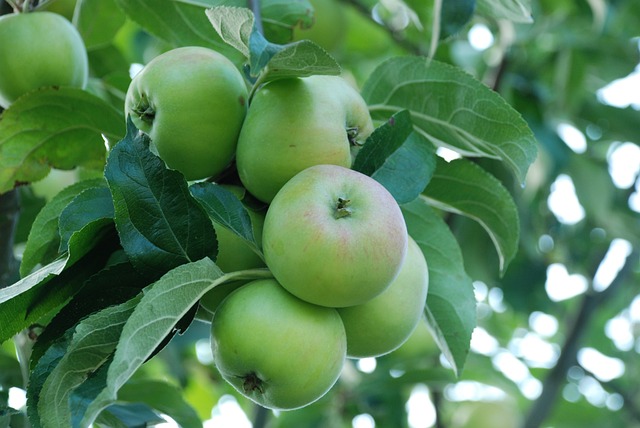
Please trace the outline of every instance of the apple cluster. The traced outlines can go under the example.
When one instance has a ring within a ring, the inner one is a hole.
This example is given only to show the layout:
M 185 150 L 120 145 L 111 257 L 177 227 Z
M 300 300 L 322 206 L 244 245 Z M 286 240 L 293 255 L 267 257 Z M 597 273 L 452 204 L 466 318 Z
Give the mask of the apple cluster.
M 215 179 L 223 172 L 235 167 L 241 185 L 227 186 L 241 201 L 247 192 L 266 206 L 266 211 L 249 209 L 254 234 L 264 254 L 261 258 L 241 238 L 215 223 L 219 252 L 216 262 L 224 273 L 267 266 L 274 278 L 251 281 L 236 281 L 216 286 L 202 297 L 200 305 L 211 321 L 211 343 L 215 363 L 222 376 L 241 393 L 266 408 L 293 409 L 308 405 L 323 396 L 337 382 L 347 358 L 381 356 L 399 347 L 411 334 L 422 317 L 428 286 L 428 269 L 421 249 L 408 235 L 402 212 L 391 194 L 374 179 L 351 169 L 352 159 L 374 128 L 365 100 L 345 79 L 335 76 L 315 76 L 274 80 L 260 86 L 249 101 L 247 86 L 240 71 L 224 56 L 205 47 L 184 47 L 168 51 L 152 60 L 133 78 L 126 96 L 125 111 L 139 129 L 150 136 L 152 147 L 170 168 L 180 171 L 188 180 Z

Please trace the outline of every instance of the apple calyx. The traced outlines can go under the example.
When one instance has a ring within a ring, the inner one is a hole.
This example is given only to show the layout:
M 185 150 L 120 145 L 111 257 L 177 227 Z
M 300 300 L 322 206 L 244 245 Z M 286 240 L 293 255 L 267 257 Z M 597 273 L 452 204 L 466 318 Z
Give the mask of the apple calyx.
M 132 110 L 133 113 L 141 119 L 144 123 L 152 124 L 155 117 L 155 110 L 152 105 L 145 93 L 142 93 L 138 102 Z
M 249 394 L 258 391 L 261 395 L 264 391 L 263 386 L 263 381 L 259 378 L 255 372 L 251 372 L 242 378 L 243 382 L 242 386 L 245 393 Z
M 338 199 L 335 210 L 334 215 L 335 218 L 338 219 L 350 216 L 352 213 L 351 207 L 350 209 L 351 200 L 346 198 L 338 197 Z
M 363 144 L 357 140 L 358 134 L 359 136 L 359 127 L 355 126 L 353 127 L 347 127 L 346 130 L 348 140 L 351 146 L 362 146 Z

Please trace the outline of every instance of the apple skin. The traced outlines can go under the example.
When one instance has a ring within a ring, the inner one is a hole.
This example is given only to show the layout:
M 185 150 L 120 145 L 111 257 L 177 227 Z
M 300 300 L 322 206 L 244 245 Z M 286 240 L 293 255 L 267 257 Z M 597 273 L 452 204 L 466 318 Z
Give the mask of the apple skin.
M 254 95 L 239 137 L 236 158 L 240 179 L 249 192 L 262 201 L 269 203 L 281 187 L 293 176 L 307 167 L 319 164 L 332 164 L 349 168 L 352 162 L 350 138 L 361 145 L 373 130 L 373 124 L 365 102 L 357 91 L 340 76 L 312 76 L 304 78 L 282 79 L 270 82 L 263 87 Z M 353 128 L 355 137 L 348 134 L 348 128 Z
M 0 16 L 0 106 L 6 108 L 18 98 L 28 92 L 42 87 L 59 86 L 85 88 L 88 80 L 88 59 L 86 49 L 82 38 L 74 26 L 62 16 L 51 12 L 32 12 Z
M 383 292 L 395 278 L 405 257 L 408 237 L 405 222 L 399 207 L 389 192 L 374 179 L 350 169 L 333 165 L 317 165 L 308 168 L 294 176 L 277 194 L 267 211 L 263 233 L 263 249 L 267 265 L 280 284 L 297 297 L 315 304 L 331 307 L 345 307 L 364 303 Z
M 217 266 L 225 273 L 250 269 L 267 267 L 264 260 L 250 248 L 248 244 L 240 237 L 226 228 L 214 222 L 213 224 L 218 242 L 218 253 L 216 261 Z M 223 284 L 212 289 L 203 296 L 200 301 L 200 305 L 212 315 L 223 299 L 233 291 L 243 285 L 250 281 L 245 280 L 239 280 Z M 246 208 L 250 217 L 254 235 L 260 247 L 265 215 L 263 211 L 256 211 L 250 208 Z M 234 186 L 230 190 L 240 198 L 244 189 Z
M 207 48 L 190 46 L 173 49 L 154 58 L 133 79 L 128 89 L 125 101 L 125 114 L 130 115 L 134 124 L 151 138 L 154 148 L 169 168 L 180 171 L 187 180 L 196 180 L 218 175 L 230 164 L 235 152 L 238 136 L 246 113 L 247 87 L 241 74 L 232 62 L 220 53 Z
M 223 301 L 213 317 L 211 328 L 211 344 L 215 363 L 223 378 L 242 394 L 262 406 L 273 409 L 289 410 L 305 406 L 322 397 L 336 382 L 342 370 L 346 356 L 346 337 L 340 317 L 335 309 L 317 306 L 303 301 L 290 294 L 273 279 L 265 279 L 251 282 L 233 292 Z
M 427 296 L 429 281 L 427 263 L 420 248 L 413 239 L 409 238 L 407 253 L 397 277 L 385 291 L 364 304 L 338 309 L 343 322 L 347 336 L 347 356 L 353 358 L 375 357 L 389 353 L 400 346 L 407 340 L 422 318 Z

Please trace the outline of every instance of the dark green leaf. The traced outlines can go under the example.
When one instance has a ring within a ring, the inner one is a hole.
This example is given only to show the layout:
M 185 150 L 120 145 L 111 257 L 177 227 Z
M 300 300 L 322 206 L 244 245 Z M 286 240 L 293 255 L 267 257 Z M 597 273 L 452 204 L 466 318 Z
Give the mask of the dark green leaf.
M 130 263 L 120 263 L 104 269 L 88 279 L 85 285 L 53 318 L 39 337 L 32 350 L 31 359 L 31 365 L 35 364 L 53 342 L 60 337 L 83 318 L 106 307 L 122 303 L 136 296 L 147 284 Z
M 114 229 L 105 229 L 101 235 L 95 236 L 89 242 L 85 242 L 80 232 L 77 245 L 72 238 L 70 244 L 70 253 L 37 271 L 29 275 L 13 285 L 0 290 L 0 344 L 21 330 L 37 322 L 43 317 L 59 308 L 81 289 L 87 278 L 102 269 L 113 251 L 118 247 Z
M 458 376 L 461 374 L 470 348 L 471 335 L 476 325 L 476 302 L 471 279 L 465 272 L 461 252 L 458 243 L 446 224 L 421 198 L 403 206 L 402 209 L 410 236 L 416 241 L 424 253 L 429 269 L 429 288 L 425 313 L 428 325 L 438 345 Z
M 179 172 L 167 169 L 162 161 L 149 150 L 149 138 L 144 134 L 137 131 L 130 120 L 127 136 L 111 150 L 104 173 L 113 197 L 115 212 L 115 220 L 123 247 L 129 258 L 136 268 L 146 276 L 157 278 L 167 271 L 181 264 L 207 257 L 215 258 L 217 251 L 217 244 L 212 222 L 202 208 L 191 195 L 184 177 Z
M 81 230 L 86 226 L 94 222 L 101 222 L 97 227 L 99 228 L 104 224 L 110 224 L 115 216 L 110 190 L 106 186 L 89 188 L 83 191 L 70 202 L 61 213 L 58 222 L 61 242 L 59 252 L 61 253 L 67 251 L 70 240 L 73 234 Z
M 78 166 L 101 169 L 106 155 L 106 151 L 104 138 L 115 141 L 122 137 L 124 129 L 122 113 L 118 111 L 99 98 L 83 90 L 72 88 L 46 88 L 28 93 L 12 104 L 0 117 L 0 194 L 12 188 L 16 183 L 31 182 L 44 178 L 52 167 L 60 169 L 72 169 Z
M 449 163 L 439 158 L 435 174 L 423 194 L 429 203 L 437 207 L 456 214 L 464 215 L 476 221 L 486 230 L 494 244 L 499 256 L 500 270 L 503 274 L 509 263 L 517 253 L 520 229 L 518 212 L 512 196 L 498 180 L 476 164 L 464 159 L 455 160 Z
M 229 190 L 221 186 L 207 182 L 193 184 L 190 188 L 191 194 L 201 204 L 212 220 L 230 230 L 246 241 L 249 246 L 255 251 L 261 253 L 254 234 L 249 213 L 241 201 Z
M 441 18 L 441 27 L 440 38 L 444 39 L 456 34 L 466 25 L 473 16 L 476 6 L 476 0 L 447 0 L 442 3 Z
M 395 114 L 381 126 L 377 128 L 357 154 L 352 169 L 370 176 L 385 186 L 400 204 L 409 202 L 416 198 L 426 187 L 435 169 L 435 152 L 432 145 L 413 130 L 411 119 L 408 111 L 404 110 Z
M 70 186 L 64 189 L 60 192 L 49 202 L 45 206 L 39 213 L 33 223 L 22 258 L 20 269 L 20 273 L 22 277 L 26 276 L 39 264 L 44 265 L 52 262 L 59 254 L 58 249 L 60 245 L 60 240 L 58 224 L 59 216 L 64 209 L 78 194 L 87 189 L 106 186 L 106 182 L 101 179 L 95 179 L 81 181 Z
M 400 57 L 386 61 L 374 71 L 363 87 L 362 94 L 369 106 L 373 118 L 386 120 L 394 113 L 406 109 L 411 112 L 416 131 L 437 146 L 447 147 L 457 151 L 464 156 L 481 156 L 502 160 L 513 171 L 519 181 L 523 182 L 528 168 L 535 159 L 537 151 L 537 144 L 531 131 L 520 115 L 498 94 L 459 68 L 433 60 L 417 57 Z

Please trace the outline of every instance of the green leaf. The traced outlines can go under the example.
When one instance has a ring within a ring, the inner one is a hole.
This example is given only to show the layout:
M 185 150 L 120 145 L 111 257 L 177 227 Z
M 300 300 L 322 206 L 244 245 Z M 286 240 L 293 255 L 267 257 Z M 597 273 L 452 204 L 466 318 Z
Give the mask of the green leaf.
M 167 169 L 162 161 L 149 150 L 149 137 L 139 132 L 129 119 L 127 136 L 113 148 L 109 156 L 105 170 L 105 176 L 112 194 L 115 208 L 115 220 L 122 246 L 135 267 L 146 276 L 157 278 L 167 271 L 181 264 L 207 257 L 215 258 L 217 251 L 217 242 L 212 223 L 203 209 L 191 195 L 184 177 L 179 172 Z
M 209 259 L 204 259 L 180 266 L 170 271 L 146 290 L 142 299 L 124 327 L 117 348 L 114 359 L 109 368 L 106 387 L 89 407 L 82 421 L 82 426 L 88 426 L 105 407 L 117 400 L 118 391 L 153 352 L 166 336 L 171 333 L 177 323 L 198 301 L 203 294 L 217 284 L 223 282 L 225 278 L 219 268 Z
M 477 0 L 477 13 L 482 16 L 498 20 L 504 19 L 520 23 L 533 23 L 530 0 Z
M 119 7 L 126 13 L 127 17 L 134 21 L 151 34 L 169 43 L 174 47 L 187 46 L 202 46 L 215 49 L 226 56 L 232 56 L 235 51 L 231 49 L 219 38 L 205 14 L 205 8 L 201 5 L 187 4 L 183 2 L 174 0 L 115 0 Z
M 291 41 L 294 27 L 299 25 L 304 28 L 308 28 L 313 24 L 313 19 L 310 13 L 312 6 L 308 0 L 298 0 L 294 1 L 286 0 L 264 0 L 260 2 L 261 19 L 265 37 L 269 40 L 275 43 L 285 43 Z M 204 7 L 207 3 L 209 7 L 227 7 L 246 8 L 247 4 L 246 0 L 180 0 L 186 3 L 199 4 Z M 221 20 L 229 20 L 234 18 L 226 17 Z
M 470 20 L 474 14 L 476 6 L 476 0 L 447 0 L 442 3 L 441 18 L 441 25 L 440 38 L 445 39 L 459 32 Z
M 40 398 L 37 404 L 40 417 L 43 427 L 52 427 L 71 426 L 71 412 L 69 406 L 69 399 L 73 390 L 85 381 L 86 377 L 105 363 L 114 350 L 119 340 L 123 327 L 140 301 L 139 297 L 116 306 L 112 306 L 88 317 L 77 325 L 66 352 L 47 378 L 40 393 Z
M 369 106 L 373 118 L 385 120 L 400 110 L 407 109 L 411 112 L 416 131 L 436 145 L 453 149 L 465 156 L 479 156 L 498 159 L 506 163 L 522 184 L 529 167 L 535 159 L 537 151 L 536 141 L 525 121 L 501 96 L 459 68 L 433 60 L 417 57 L 399 57 L 386 61 L 373 72 L 363 87 L 362 94 Z
M 45 352 L 38 360 L 30 372 L 29 381 L 27 388 L 27 401 L 29 404 L 27 407 L 27 413 L 30 422 L 33 428 L 39 428 L 42 426 L 40 416 L 38 410 L 38 404 L 43 386 L 49 375 L 65 355 L 73 334 L 73 330 L 67 330 L 65 334 L 47 348 Z
M 141 379 L 137 380 L 129 380 L 118 392 L 118 401 L 142 402 L 174 419 L 179 426 L 185 428 L 198 428 L 202 427 L 202 422 L 191 405 L 185 401 L 182 389 L 174 385 L 162 381 L 150 379 Z
M 478 222 L 488 233 L 498 253 L 501 274 L 505 271 L 509 263 L 515 256 L 518 250 L 520 226 L 517 208 L 511 195 L 507 190 L 498 180 L 476 164 L 464 159 L 458 159 L 449 163 L 439 158 L 435 174 L 423 194 L 427 201 L 432 205 L 452 213 L 464 215 Z
M 126 17 L 121 9 L 118 8 L 115 0 L 82 0 L 79 5 L 79 11 L 78 18 L 74 20 L 88 50 L 92 50 L 109 44 L 113 39 L 120 28 L 124 23 Z
M 242 7 L 233 7 L 219 6 L 205 11 L 207 17 L 222 40 L 240 52 L 247 60 L 250 56 L 249 43 L 254 24 L 254 17 L 252 13 L 249 9 Z
M 394 197 L 401 204 L 409 202 L 416 198 L 426 187 L 435 169 L 435 152 L 432 145 L 413 130 L 410 114 L 406 109 L 395 114 L 386 122 L 375 130 L 363 147 L 359 151 L 351 168 L 370 176 L 382 184 Z
M 120 389 L 143 363 L 154 353 L 157 348 L 175 329 L 177 324 L 198 302 L 205 293 L 215 287 L 228 281 L 263 278 L 272 278 L 271 273 L 266 269 L 255 269 L 224 274 L 210 259 L 206 258 L 174 268 L 145 290 L 143 297 L 123 329 L 113 360 L 108 370 L 106 386 L 89 406 L 82 420 L 81 426 L 89 426 L 101 411 L 116 400 Z
M 310 40 L 302 40 L 284 46 L 271 56 L 272 48 L 273 45 L 258 54 L 263 55 L 265 51 L 271 57 L 266 64 L 267 68 L 265 73 L 261 77 L 261 81 L 265 82 L 277 79 L 299 77 L 307 77 L 313 75 L 339 75 L 341 72 L 341 68 L 334 58 L 322 48 Z M 261 69 L 262 61 L 255 63 L 252 60 L 252 70 Z
M 241 53 L 244 57 L 249 59 L 251 75 L 255 77 L 260 76 L 260 83 L 281 78 L 304 77 L 317 74 L 338 75 L 341 71 L 340 66 L 326 51 L 316 44 L 308 40 L 282 45 L 269 42 L 254 26 L 254 17 L 250 10 L 245 8 L 220 6 L 206 11 L 207 16 L 222 39 Z
M 44 178 L 52 168 L 65 169 L 72 169 L 78 166 L 101 169 L 104 164 L 106 151 L 104 138 L 115 141 L 121 137 L 124 131 L 122 114 L 99 98 L 82 90 L 73 88 L 44 88 L 24 95 L 3 112 L 0 118 L 0 193 L 12 189 L 16 183 L 32 182 Z
M 213 183 L 205 182 L 190 185 L 190 191 L 193 196 L 202 206 L 211 218 L 215 222 L 225 227 L 240 237 L 257 253 L 262 254 L 254 234 L 250 217 L 246 207 L 243 204 L 231 191 Z
M 93 226 L 99 229 L 104 225 L 112 223 L 114 215 L 114 209 L 110 191 L 106 186 L 102 187 L 95 187 L 89 188 L 83 191 L 70 202 L 61 213 L 59 218 L 60 248 L 59 252 L 63 252 L 67 250 L 73 234 L 83 229 L 91 223 L 98 222 Z
M 471 279 L 465 272 L 461 251 L 457 241 L 444 221 L 421 198 L 403 206 L 402 207 L 409 234 L 418 244 L 422 250 L 428 263 L 429 275 L 429 288 L 425 313 L 428 325 L 438 345 L 458 376 L 461 374 L 470 348 L 471 335 L 476 325 L 476 302 Z
M 87 278 L 102 269 L 117 245 L 115 231 L 111 229 L 89 239 L 83 239 L 81 232 L 77 241 L 71 240 L 69 254 L 64 256 L 39 270 L 34 272 L 13 285 L 0 290 L 0 344 L 21 330 L 39 321 L 43 317 L 64 305 L 69 299 L 81 289 Z
M 105 188 L 106 182 L 102 179 L 94 179 L 90 180 L 84 180 L 74 184 L 64 189 L 54 196 L 52 200 L 46 204 L 38 214 L 32 225 L 22 258 L 20 269 L 20 273 L 22 277 L 26 276 L 39 264 L 44 265 L 53 261 L 59 254 L 60 238 L 58 224 L 59 216 L 66 206 L 79 194 L 84 190 L 101 186 Z
M 32 367 L 51 345 L 55 341 L 62 337 L 64 333 L 83 318 L 110 306 L 122 303 L 134 297 L 148 284 L 137 272 L 130 263 L 124 262 L 107 267 L 89 278 L 82 289 L 53 317 L 34 345 L 31 355 L 31 363 Z

